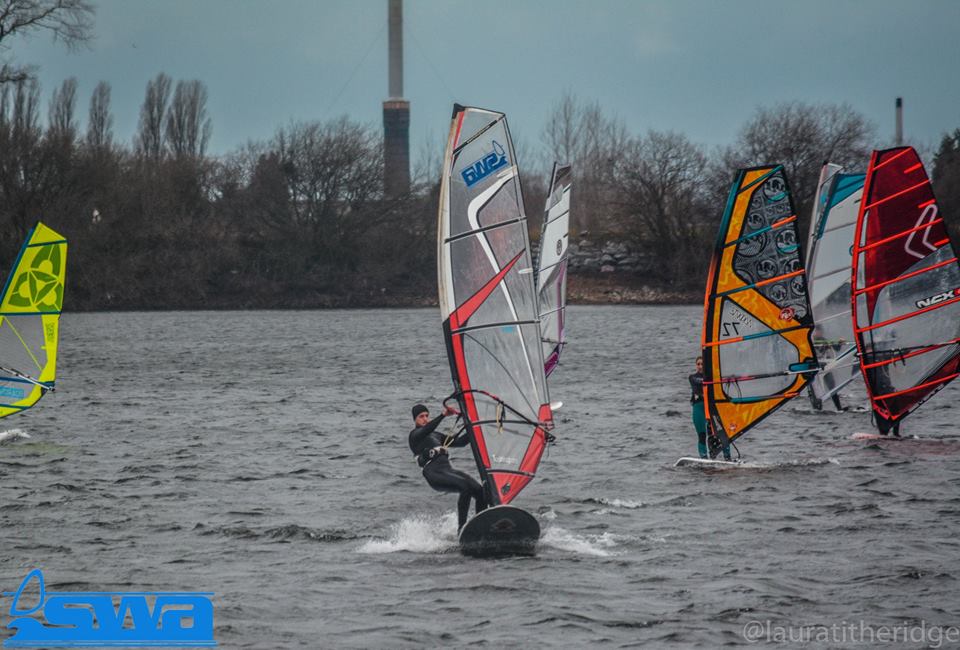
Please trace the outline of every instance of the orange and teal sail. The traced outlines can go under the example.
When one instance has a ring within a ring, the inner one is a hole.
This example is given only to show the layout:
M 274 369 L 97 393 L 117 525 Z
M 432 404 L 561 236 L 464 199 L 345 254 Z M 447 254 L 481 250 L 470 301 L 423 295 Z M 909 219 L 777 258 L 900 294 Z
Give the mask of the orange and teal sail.
M 67 246 L 66 238 L 39 222 L 28 236 L 18 256 L 5 286 L 0 304 L 0 418 L 29 409 L 48 391 L 54 388 L 56 376 L 56 363 L 59 335 L 59 322 L 63 301 Z
M 802 391 L 819 367 L 810 335 L 814 327 L 796 227 L 796 216 L 783 167 L 769 166 L 739 170 L 730 193 L 714 249 L 705 294 L 705 310 L 702 340 L 704 367 L 704 397 L 711 428 L 722 444 L 739 437 Z

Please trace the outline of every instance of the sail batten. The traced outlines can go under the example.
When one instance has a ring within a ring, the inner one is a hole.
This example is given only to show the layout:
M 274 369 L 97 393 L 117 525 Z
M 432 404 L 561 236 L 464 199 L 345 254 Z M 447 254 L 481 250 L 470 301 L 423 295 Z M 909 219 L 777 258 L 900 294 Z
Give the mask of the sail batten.
M 813 324 L 796 230 L 796 217 L 782 165 L 739 170 L 732 186 L 713 252 L 705 295 L 702 343 L 704 363 L 704 394 L 706 411 L 714 433 L 724 442 L 738 438 L 801 391 L 818 366 L 810 339 Z
M 514 498 L 534 476 L 547 440 L 546 430 L 552 423 L 541 351 L 540 323 L 527 229 L 514 150 L 504 114 L 457 105 L 454 110 L 444 163 L 438 226 L 438 285 L 444 333 L 455 393 L 481 478 L 492 504 L 506 504 Z

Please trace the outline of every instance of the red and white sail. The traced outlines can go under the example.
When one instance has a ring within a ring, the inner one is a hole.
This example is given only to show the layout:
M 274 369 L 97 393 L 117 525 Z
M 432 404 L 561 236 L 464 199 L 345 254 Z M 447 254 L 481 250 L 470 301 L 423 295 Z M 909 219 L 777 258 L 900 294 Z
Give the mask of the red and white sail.
M 853 320 L 861 369 L 880 430 L 886 432 L 960 373 L 960 266 L 921 160 L 910 146 L 873 152 L 867 172 L 855 233 L 851 275 Z
M 441 186 L 438 232 L 438 276 L 439 298 L 448 354 L 455 390 L 480 474 L 494 504 L 510 502 L 534 476 L 547 441 L 547 430 L 552 424 L 542 353 L 537 297 L 516 159 L 504 113 L 455 105 L 446 151 Z

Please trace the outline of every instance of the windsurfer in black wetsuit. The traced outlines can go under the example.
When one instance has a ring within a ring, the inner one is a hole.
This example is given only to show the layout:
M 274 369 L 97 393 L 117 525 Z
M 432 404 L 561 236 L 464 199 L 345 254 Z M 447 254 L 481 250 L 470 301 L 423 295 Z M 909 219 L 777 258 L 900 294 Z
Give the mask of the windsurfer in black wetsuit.
M 812 334 L 813 345 L 819 350 L 826 350 L 832 353 L 829 359 L 821 359 L 822 368 L 825 362 L 836 358 L 837 353 L 841 350 L 845 342 L 843 340 L 837 341 L 830 341 L 824 338 L 823 332 L 819 325 L 815 325 Z M 822 410 L 823 405 L 821 400 L 815 396 L 812 382 L 807 386 L 808 394 L 812 406 L 816 410 Z M 828 391 L 833 391 L 835 384 L 833 378 L 828 372 L 822 375 L 824 385 Z M 841 412 L 847 410 L 842 407 L 838 392 L 833 392 L 831 396 L 832 401 L 837 411 Z
M 697 372 L 688 376 L 691 389 L 692 418 L 698 438 L 698 453 L 701 458 L 705 459 L 711 456 L 708 450 L 707 442 L 708 438 L 709 424 L 706 419 L 703 397 L 703 359 L 699 355 L 696 359 L 696 368 Z M 729 445 L 725 445 L 722 450 L 725 460 L 731 460 L 731 455 Z M 711 436 L 711 446 L 715 447 L 721 445 L 715 436 Z
M 468 516 L 471 498 L 475 501 L 476 513 L 484 510 L 487 506 L 483 488 L 477 481 L 464 472 L 453 469 L 450 463 L 447 452 L 447 447 L 463 447 L 470 443 L 465 430 L 448 442 L 447 437 L 435 430 L 445 416 L 454 414 L 456 410 L 445 406 L 442 414 L 431 420 L 427 408 L 420 403 L 411 408 L 416 427 L 409 433 L 409 445 L 416 458 L 429 485 L 437 491 L 446 492 L 459 492 L 458 509 L 458 531 L 465 525 Z

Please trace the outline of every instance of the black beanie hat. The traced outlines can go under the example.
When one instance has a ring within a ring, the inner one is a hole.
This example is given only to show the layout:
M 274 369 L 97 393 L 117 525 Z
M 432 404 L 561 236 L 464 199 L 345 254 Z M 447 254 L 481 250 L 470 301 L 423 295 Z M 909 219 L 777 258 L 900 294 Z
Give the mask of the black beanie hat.
M 412 416 L 415 421 L 419 414 L 426 412 L 428 412 L 428 408 L 422 404 L 417 404 L 412 407 Z

